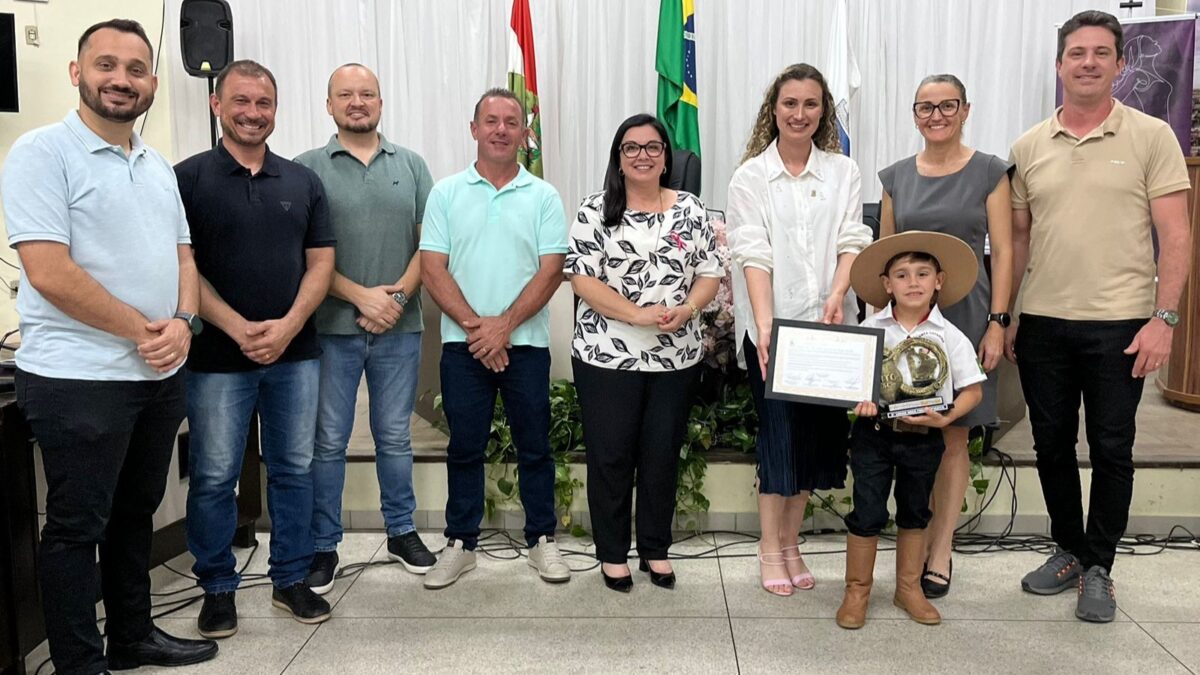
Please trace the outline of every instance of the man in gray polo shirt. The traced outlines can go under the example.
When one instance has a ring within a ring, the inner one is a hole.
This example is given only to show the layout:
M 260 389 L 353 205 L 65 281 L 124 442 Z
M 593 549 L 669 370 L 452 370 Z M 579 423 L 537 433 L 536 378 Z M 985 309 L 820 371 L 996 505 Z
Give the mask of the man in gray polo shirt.
M 189 231 L 172 167 L 133 131 L 136 119 L 151 106 L 157 85 L 150 42 L 138 22 L 115 19 L 91 26 L 82 34 L 69 74 L 80 95 L 80 106 L 61 122 L 26 133 L 10 148 L 0 183 L 8 236 L 23 265 L 18 303 L 22 344 L 17 353 L 17 400 L 41 448 L 47 488 L 46 518 L 39 549 L 39 576 L 51 656 L 57 673 L 87 675 L 143 665 L 184 665 L 212 659 L 218 650 L 213 642 L 174 638 L 152 625 L 149 569 L 153 515 L 163 497 L 176 435 L 185 413 L 184 383 L 179 368 L 188 356 L 198 303 L 198 278 L 190 245 Z M 106 611 L 107 654 L 96 623 L 95 600 L 102 595 Z M 98 589 L 95 571 L 98 548 L 101 575 Z
M 337 546 L 342 537 L 341 507 L 347 448 L 354 421 L 358 387 L 365 371 L 370 397 L 370 417 L 383 516 L 388 536 L 388 555 L 413 573 L 424 574 L 437 560 L 421 541 L 413 522 L 415 507 L 410 422 L 415 399 L 421 343 L 420 258 L 416 254 L 426 199 L 434 181 L 422 157 L 390 142 L 377 129 L 383 108 L 377 77 L 366 67 L 353 63 L 340 66 L 329 78 L 327 108 L 338 130 L 325 146 L 302 154 L 295 160 L 316 172 L 324 184 L 337 242 L 336 268 L 329 295 L 316 312 L 316 325 L 322 349 L 317 428 L 312 470 L 314 488 L 313 533 L 316 551 L 307 582 L 318 594 L 331 590 L 338 563 Z

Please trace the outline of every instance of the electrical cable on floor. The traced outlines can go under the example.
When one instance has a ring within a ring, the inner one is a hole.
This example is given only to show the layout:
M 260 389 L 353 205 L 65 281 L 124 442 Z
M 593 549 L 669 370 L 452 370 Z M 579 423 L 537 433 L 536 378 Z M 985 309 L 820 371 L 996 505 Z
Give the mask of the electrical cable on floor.
M 189 606 L 204 598 L 204 592 L 198 594 L 159 604 L 151 604 L 151 620 L 167 616 Z M 242 576 L 251 563 L 259 545 L 256 540 L 249 548 L 249 555 L 239 571 Z M 150 593 L 151 597 L 167 597 L 194 590 L 196 586 L 188 586 L 174 591 L 159 593 Z M 176 575 L 196 581 L 196 577 L 179 571 L 164 563 L 162 566 Z M 47 657 L 35 668 L 34 675 L 40 675 L 43 668 L 51 662 L 51 658 Z M 265 585 L 261 583 L 252 583 L 239 588 L 248 588 Z M 153 609 L 158 609 L 171 606 L 171 609 L 158 613 L 154 613 Z M 242 578 L 253 577 L 263 578 L 267 575 L 244 575 Z M 97 625 L 105 621 L 104 617 L 96 620 Z M 106 631 L 101 630 L 100 634 L 101 638 L 106 637 Z M 53 675 L 55 671 L 51 670 L 47 675 Z
M 956 554 L 975 555 L 993 552 L 1030 552 L 1051 555 L 1057 545 L 1046 535 L 1012 535 L 1018 511 L 1016 467 L 1012 457 L 996 448 L 990 448 L 999 460 L 1000 476 L 973 515 L 956 528 L 952 550 Z M 1123 536 L 1117 548 L 1118 555 L 1142 556 L 1159 554 L 1167 550 L 1200 550 L 1200 539 L 1185 526 L 1177 524 L 1164 536 L 1137 534 Z M 672 542 L 678 544 L 704 538 L 712 537 L 711 548 L 687 554 L 671 553 L 670 560 L 698 560 L 722 558 L 756 557 L 758 553 L 721 553 L 724 549 L 760 541 L 759 535 L 731 530 L 705 530 L 691 533 Z M 518 560 L 527 556 L 526 544 L 502 528 L 482 530 L 476 551 L 494 560 L 507 561 Z M 982 514 L 993 504 L 1002 485 L 1007 485 L 1010 493 L 1008 521 L 999 533 L 977 533 Z M 152 609 L 164 609 L 151 617 L 155 619 L 175 613 L 203 599 L 205 594 L 201 593 L 152 605 Z M 371 567 L 400 564 L 389 559 L 350 563 L 339 567 L 334 579 L 343 579 L 354 576 Z M 571 548 L 560 548 L 565 559 L 584 558 L 589 562 L 583 566 L 568 565 L 573 573 L 589 572 L 600 565 L 593 552 Z M 239 586 L 239 590 L 272 585 L 266 574 L 244 574 L 258 549 L 256 540 L 239 574 L 251 583 Z M 836 517 L 844 523 L 845 516 L 838 511 L 832 497 L 814 491 L 810 498 L 816 500 L 815 508 Z M 798 540 L 800 545 L 806 544 L 808 536 L 845 534 L 845 528 L 822 528 L 800 532 Z M 155 598 L 166 598 L 195 590 L 195 585 L 176 590 L 150 594 Z M 806 556 L 844 554 L 845 548 L 831 550 L 804 552 Z M 163 563 L 164 568 L 179 576 L 196 581 L 195 577 Z M 41 675 L 41 669 L 51 661 L 48 657 L 35 670 L 34 675 Z M 881 538 L 888 541 L 894 540 L 894 534 L 884 533 Z M 732 540 L 717 544 L 717 536 Z M 879 551 L 890 551 L 895 547 L 880 546 Z

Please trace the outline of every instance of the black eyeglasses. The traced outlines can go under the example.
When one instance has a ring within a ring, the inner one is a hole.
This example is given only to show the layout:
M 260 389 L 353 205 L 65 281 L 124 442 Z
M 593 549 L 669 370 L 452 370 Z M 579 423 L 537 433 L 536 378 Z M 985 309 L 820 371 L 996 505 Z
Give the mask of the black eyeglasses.
M 620 144 L 620 152 L 627 158 L 633 159 L 637 157 L 642 150 L 645 150 L 647 156 L 653 158 L 661 156 L 665 149 L 665 144 L 660 141 L 653 141 L 643 144 L 639 144 L 631 141 Z
M 918 118 L 922 119 L 926 119 L 932 116 L 935 109 L 941 112 L 943 117 L 948 117 L 954 115 L 959 110 L 961 103 L 961 99 L 948 99 L 935 104 L 930 102 L 922 101 L 914 103 L 912 107 L 913 114 Z

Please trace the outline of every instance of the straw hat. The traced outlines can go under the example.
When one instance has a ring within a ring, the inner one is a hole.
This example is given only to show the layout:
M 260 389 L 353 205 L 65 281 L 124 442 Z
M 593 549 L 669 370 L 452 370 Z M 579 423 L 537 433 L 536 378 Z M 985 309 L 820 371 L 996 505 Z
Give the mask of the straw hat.
M 974 252 L 964 241 L 954 236 L 935 232 L 919 231 L 909 231 L 878 239 L 861 252 L 854 261 L 850 275 L 851 285 L 857 296 L 874 307 L 881 308 L 887 305 L 889 298 L 881 279 L 886 262 L 898 254 L 908 252 L 923 252 L 936 257 L 945 275 L 945 280 L 938 294 L 937 304 L 943 308 L 953 305 L 968 295 L 976 283 L 979 264 Z

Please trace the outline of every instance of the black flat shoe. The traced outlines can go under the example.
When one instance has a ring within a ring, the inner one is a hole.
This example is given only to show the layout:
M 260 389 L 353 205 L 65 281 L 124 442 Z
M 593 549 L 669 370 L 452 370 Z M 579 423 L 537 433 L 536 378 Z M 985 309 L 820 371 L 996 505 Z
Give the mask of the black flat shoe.
M 921 577 L 921 586 L 924 596 L 928 599 L 934 599 L 941 598 L 947 595 L 950 588 L 953 569 L 953 561 L 951 560 L 949 564 L 949 574 L 945 575 L 929 570 L 926 564 Z M 944 581 L 944 584 L 927 578 L 932 577 Z
M 639 560 L 639 570 L 643 572 L 649 572 L 651 583 L 662 588 L 673 589 L 676 581 L 676 577 L 674 572 L 664 573 L 660 573 L 653 570 L 645 559 Z
M 213 594 L 206 593 L 203 600 L 203 604 L 197 620 L 198 632 L 204 637 L 210 639 L 220 639 L 230 637 L 238 632 L 238 618 L 235 600 L 235 595 L 233 591 Z
M 109 670 L 127 670 L 149 665 L 170 667 L 196 664 L 215 658 L 219 648 L 213 641 L 176 638 L 154 627 L 149 635 L 137 643 L 125 644 L 109 642 L 107 654 L 107 663 Z
M 610 576 L 601 569 L 601 573 L 606 587 L 612 590 L 624 593 L 630 593 L 633 584 L 631 575 L 616 577 Z
M 293 618 L 302 623 L 309 624 L 322 623 L 330 618 L 330 604 L 311 590 L 303 581 L 284 588 L 275 587 L 272 592 L 272 602 L 273 606 L 290 612 Z

